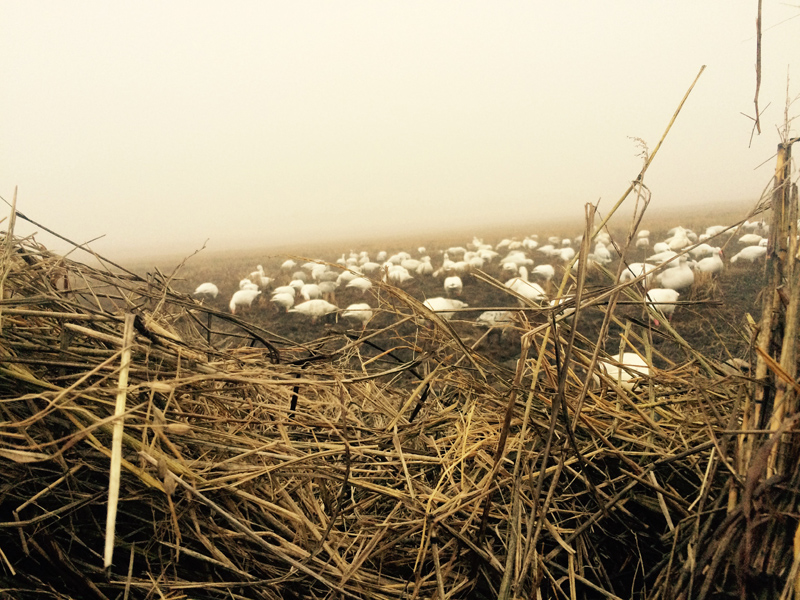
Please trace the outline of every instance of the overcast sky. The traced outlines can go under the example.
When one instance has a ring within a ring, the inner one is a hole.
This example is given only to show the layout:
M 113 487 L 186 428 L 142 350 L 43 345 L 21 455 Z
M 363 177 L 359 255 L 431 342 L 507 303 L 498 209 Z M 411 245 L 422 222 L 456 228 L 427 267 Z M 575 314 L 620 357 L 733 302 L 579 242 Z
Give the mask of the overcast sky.
M 642 164 L 634 137 L 654 148 L 679 102 L 703 64 L 706 69 L 647 176 L 655 206 L 757 199 L 770 180 L 786 96 L 787 77 L 800 56 L 800 7 L 775 0 L 763 1 L 762 135 L 750 142 L 754 106 L 756 0 L 588 1 L 295 1 L 41 2 L 0 0 L 0 195 L 9 201 L 18 185 L 18 210 L 79 243 L 105 235 L 92 246 L 104 253 L 163 250 L 193 251 L 210 237 L 209 248 L 300 243 L 343 234 L 359 238 L 387 234 L 504 224 L 573 215 L 579 224 L 586 201 L 613 205 Z M 795 69 L 789 95 L 798 96 L 800 75 Z

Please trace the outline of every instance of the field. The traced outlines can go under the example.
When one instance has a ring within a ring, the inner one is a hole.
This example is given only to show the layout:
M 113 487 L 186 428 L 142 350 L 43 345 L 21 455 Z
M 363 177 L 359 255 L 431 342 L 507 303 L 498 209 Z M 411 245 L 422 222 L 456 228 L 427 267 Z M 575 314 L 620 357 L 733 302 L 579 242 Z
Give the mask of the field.
M 411 238 L 380 243 L 368 242 L 358 246 L 336 244 L 284 249 L 279 253 L 248 250 L 206 256 L 202 253 L 190 259 L 176 272 L 177 259 L 160 263 L 163 274 L 176 273 L 170 285 L 179 291 L 190 295 L 201 282 L 212 282 L 219 286 L 220 294 L 215 300 L 203 300 L 210 307 L 226 313 L 228 301 L 241 282 L 259 265 L 275 280 L 271 287 L 288 284 L 292 275 L 305 261 L 324 261 L 337 273 L 343 268 L 335 263 L 340 256 L 366 251 L 373 259 L 382 250 L 391 255 L 404 250 L 418 259 L 420 246 L 431 257 L 434 268 L 441 266 L 443 253 L 451 246 L 470 247 L 473 237 L 465 232 L 461 235 L 452 234 L 441 240 Z M 758 295 L 764 284 L 763 261 L 754 263 L 727 264 L 721 276 L 700 280 L 681 296 L 671 324 L 687 342 L 706 356 L 722 361 L 735 357 L 749 360 L 750 332 L 746 324 L 746 313 L 758 317 L 760 310 Z M 518 302 L 502 285 L 511 275 L 502 272 L 500 260 L 494 260 L 478 272 L 463 276 L 463 292 L 457 297 L 470 307 L 457 312 L 451 323 L 467 344 L 472 345 L 484 336 L 486 329 L 476 326 L 476 319 L 485 309 L 518 308 Z M 276 343 L 301 342 L 338 335 L 343 344 L 349 324 L 329 318 L 314 324 L 305 315 L 281 312 L 268 302 L 269 290 L 265 291 L 244 318 L 275 334 Z M 371 332 L 385 327 L 392 319 L 380 311 L 394 310 L 381 304 L 388 294 L 379 292 L 377 287 L 364 295 L 355 289 L 341 288 L 336 291 L 335 304 L 342 310 L 351 303 L 366 302 L 379 309 L 368 327 Z M 616 355 L 619 347 L 619 335 L 629 318 L 640 324 L 649 322 L 641 299 L 623 298 L 616 314 L 620 317 L 601 342 L 605 351 Z M 515 336 L 511 331 L 481 341 L 475 349 L 497 362 L 514 361 L 519 354 L 519 330 Z M 580 222 L 537 229 L 512 230 L 508 236 L 494 230 L 494 238 L 482 238 L 485 243 L 496 244 L 503 239 L 522 239 L 529 234 L 537 234 L 540 240 L 553 236 L 575 240 L 582 234 Z M 442 285 L 444 276 L 418 276 L 402 286 L 403 290 L 421 302 L 428 298 L 447 295 Z M 651 230 L 651 246 L 645 249 L 631 248 L 626 258 L 628 263 L 644 261 L 651 252 L 652 243 L 665 238 L 668 229 L 676 225 L 663 217 L 644 223 L 641 227 Z M 589 272 L 587 292 L 597 294 L 614 285 L 618 259 L 603 270 L 594 268 Z M 668 362 L 681 363 L 687 356 L 670 336 L 661 336 L 656 327 L 652 335 L 653 346 Z M 549 298 L 554 298 L 565 271 L 561 262 L 533 251 L 527 253 L 536 265 L 553 264 L 557 270 L 553 281 L 544 285 Z M 594 343 L 602 320 L 602 306 L 584 312 L 580 331 Z M 716 239 L 713 244 L 724 248 L 729 259 L 741 246 L 736 242 L 741 234 L 735 228 Z M 701 213 L 688 220 L 688 225 L 700 234 L 707 226 L 722 224 Z M 294 258 L 299 265 L 290 272 L 281 271 L 280 264 L 288 258 Z M 531 321 L 541 323 L 547 314 L 531 310 L 524 313 Z M 214 337 L 214 344 L 224 346 L 236 344 L 236 340 L 219 335 Z M 618 244 L 624 244 L 626 231 L 617 227 L 614 237 Z M 149 266 L 135 265 L 131 268 L 140 273 L 146 272 Z M 496 280 L 500 285 L 489 284 L 482 279 L 483 275 Z M 214 330 L 229 331 L 221 321 Z M 668 363 L 657 358 L 657 367 Z M 565 295 L 575 288 L 568 284 Z

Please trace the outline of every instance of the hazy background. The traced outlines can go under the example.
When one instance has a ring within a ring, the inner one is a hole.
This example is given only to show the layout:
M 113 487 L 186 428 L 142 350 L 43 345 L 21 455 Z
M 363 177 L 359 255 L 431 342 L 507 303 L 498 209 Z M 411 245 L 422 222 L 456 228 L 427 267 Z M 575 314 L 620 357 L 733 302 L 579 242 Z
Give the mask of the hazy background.
M 375 0 L 326 2 L 38 2 L 1 0 L 0 5 L 0 193 L 9 203 L 18 185 L 18 210 L 79 243 L 104 235 L 93 247 L 108 254 L 191 252 L 210 237 L 209 249 L 303 243 L 330 237 L 360 239 L 411 232 L 486 227 L 574 215 L 577 224 L 588 201 L 609 209 L 642 166 L 633 137 L 643 138 L 652 150 L 701 66 L 708 65 L 647 176 L 655 207 L 727 201 L 756 201 L 772 175 L 791 62 L 799 56 L 800 8 L 774 0 L 763 2 L 762 134 L 750 143 L 754 106 L 756 1 L 722 1 L 380 2 Z M 34 230 L 19 222 L 18 234 Z M 799 94 L 795 78 L 789 95 Z

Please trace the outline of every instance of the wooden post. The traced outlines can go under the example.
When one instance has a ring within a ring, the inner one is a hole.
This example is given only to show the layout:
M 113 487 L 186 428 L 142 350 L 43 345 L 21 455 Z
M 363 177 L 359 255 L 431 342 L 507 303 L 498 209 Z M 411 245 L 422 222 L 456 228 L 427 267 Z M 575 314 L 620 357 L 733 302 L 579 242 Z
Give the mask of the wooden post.
M 774 431 L 778 429 L 786 416 L 793 414 L 796 409 L 796 395 L 786 376 L 793 381 L 796 373 L 796 345 L 798 306 L 798 286 L 791 274 L 795 273 L 796 236 L 797 232 L 796 221 L 797 217 L 796 196 L 792 191 L 790 172 L 791 162 L 791 147 L 796 138 L 778 145 L 777 160 L 771 206 L 772 216 L 766 256 L 767 280 L 763 298 L 763 306 L 757 345 L 759 350 L 756 368 L 756 393 L 753 424 L 758 428 L 767 427 Z M 784 444 L 777 444 L 770 457 L 768 475 L 773 475 L 782 468 L 777 455 L 785 453 Z M 777 363 L 783 372 L 778 376 L 774 367 Z M 787 408 L 787 402 L 791 402 L 792 406 Z

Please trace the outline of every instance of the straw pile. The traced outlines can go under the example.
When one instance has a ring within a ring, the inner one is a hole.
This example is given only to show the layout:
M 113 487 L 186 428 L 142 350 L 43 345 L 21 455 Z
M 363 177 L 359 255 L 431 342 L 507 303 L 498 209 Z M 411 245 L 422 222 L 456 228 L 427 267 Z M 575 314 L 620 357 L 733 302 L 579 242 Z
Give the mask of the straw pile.
M 797 511 L 797 470 L 766 480 L 764 451 L 776 438 L 739 429 L 753 383 L 686 348 L 687 362 L 671 366 L 628 324 L 624 339 L 664 367 L 631 390 L 604 376 L 602 386 L 591 385 L 599 354 L 597 340 L 586 339 L 550 309 L 528 310 L 518 321 L 523 351 L 515 372 L 489 361 L 464 343 L 449 324 L 397 289 L 383 288 L 390 326 L 360 337 L 334 334 L 313 344 L 296 345 L 235 317 L 213 311 L 171 289 L 168 278 L 93 268 L 48 252 L 33 241 L 6 236 L 0 289 L 0 458 L 5 476 L 0 485 L 0 596 L 18 598 L 630 598 L 712 597 L 757 587 L 775 594 L 795 588 L 798 561 L 791 554 Z M 583 296 L 580 278 L 577 297 L 561 309 L 599 304 L 609 324 L 620 288 Z M 232 341 L 224 350 L 208 345 L 207 325 L 223 323 Z M 750 441 L 753 461 L 743 460 L 745 441 Z M 791 414 L 781 432 L 797 430 Z

